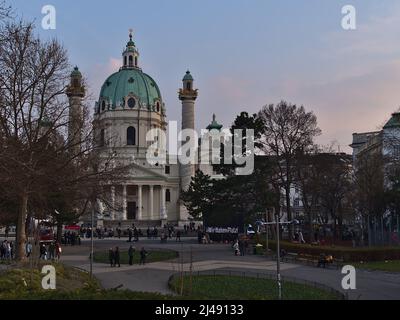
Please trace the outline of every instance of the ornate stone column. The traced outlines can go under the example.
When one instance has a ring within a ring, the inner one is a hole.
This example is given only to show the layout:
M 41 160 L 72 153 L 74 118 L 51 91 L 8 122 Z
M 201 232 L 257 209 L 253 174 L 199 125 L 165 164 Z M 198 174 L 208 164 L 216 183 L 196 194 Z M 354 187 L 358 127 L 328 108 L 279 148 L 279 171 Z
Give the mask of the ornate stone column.
M 154 186 L 153 185 L 149 185 L 149 210 L 150 220 L 153 220 L 154 218 L 154 211 L 153 206 L 154 198 L 153 194 L 154 190 Z
M 166 204 L 166 190 L 165 186 L 161 186 L 160 193 L 161 191 L 160 200 L 160 218 L 161 220 L 165 220 L 167 219 Z
M 128 219 L 127 214 L 127 185 L 124 184 L 123 187 L 122 203 L 123 209 L 123 213 L 122 220 L 126 221 Z
M 142 220 L 142 205 L 143 207 L 142 202 L 142 185 L 138 185 L 138 207 L 137 220 Z
M 111 212 L 111 218 L 112 220 L 116 220 L 115 203 L 115 186 L 111 186 L 111 207 L 112 205 Z

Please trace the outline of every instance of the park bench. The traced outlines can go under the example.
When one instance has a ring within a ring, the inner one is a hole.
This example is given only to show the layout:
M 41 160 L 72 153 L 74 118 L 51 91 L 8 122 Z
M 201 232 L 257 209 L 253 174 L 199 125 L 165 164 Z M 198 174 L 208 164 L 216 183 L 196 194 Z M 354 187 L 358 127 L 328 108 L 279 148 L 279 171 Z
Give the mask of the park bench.
M 286 262 L 293 261 L 297 261 L 299 255 L 297 254 L 299 253 L 289 252 L 281 258 L 283 259 L 282 260 Z

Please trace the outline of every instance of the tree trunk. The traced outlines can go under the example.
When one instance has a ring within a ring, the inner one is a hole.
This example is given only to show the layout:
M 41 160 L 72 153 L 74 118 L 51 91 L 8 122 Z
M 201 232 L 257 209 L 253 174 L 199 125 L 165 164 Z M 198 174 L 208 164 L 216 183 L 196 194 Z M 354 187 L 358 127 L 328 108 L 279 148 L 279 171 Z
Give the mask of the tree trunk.
M 25 257 L 26 232 L 25 230 L 27 215 L 28 196 L 26 192 L 23 192 L 20 199 L 21 203 L 20 204 L 20 210 L 18 215 L 16 240 L 17 243 L 16 258 L 19 261 L 23 260 Z

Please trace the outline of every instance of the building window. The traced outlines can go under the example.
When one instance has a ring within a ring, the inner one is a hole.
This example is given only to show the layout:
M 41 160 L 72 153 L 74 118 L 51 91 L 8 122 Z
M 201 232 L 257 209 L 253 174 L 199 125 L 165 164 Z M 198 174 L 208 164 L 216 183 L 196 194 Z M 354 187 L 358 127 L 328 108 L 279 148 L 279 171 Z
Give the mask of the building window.
M 160 104 L 158 101 L 156 104 L 156 108 L 157 112 L 160 112 Z
M 129 65 L 130 67 L 133 66 L 133 58 L 130 54 L 129 59 Z
M 127 64 L 127 58 L 125 55 L 124 60 L 124 66 L 128 65 Z
M 165 174 L 170 174 L 170 166 L 165 166 Z
M 106 103 L 104 99 L 102 102 L 102 110 L 104 111 L 106 107 Z
M 105 130 L 103 129 L 101 129 L 100 136 L 99 146 L 102 147 L 105 145 Z
M 134 108 L 136 104 L 136 102 L 134 98 L 129 98 L 128 101 L 128 107 L 130 108 Z
M 189 81 L 186 85 L 187 90 L 191 90 L 191 84 Z
M 135 65 L 137 68 L 138 63 L 138 59 L 136 55 L 135 60 Z
M 170 190 L 168 189 L 166 189 L 166 193 L 165 198 L 166 196 L 166 202 L 171 202 L 171 197 Z
M 135 145 L 136 135 L 136 131 L 134 127 L 128 127 L 127 130 L 127 145 Z

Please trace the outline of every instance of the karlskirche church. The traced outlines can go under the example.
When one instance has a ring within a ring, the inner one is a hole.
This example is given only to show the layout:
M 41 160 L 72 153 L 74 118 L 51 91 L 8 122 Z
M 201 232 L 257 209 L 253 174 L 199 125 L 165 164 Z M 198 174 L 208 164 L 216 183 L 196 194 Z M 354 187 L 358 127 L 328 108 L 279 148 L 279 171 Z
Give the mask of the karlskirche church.
M 190 216 L 180 200 L 180 192 L 188 188 L 192 177 L 198 168 L 212 177 L 218 177 L 213 170 L 211 165 L 181 164 L 150 164 L 145 157 L 150 143 L 146 141 L 146 133 L 152 129 L 167 130 L 166 107 L 162 97 L 161 91 L 155 80 L 140 69 L 139 52 L 133 40 L 131 34 L 122 55 L 122 62 L 118 72 L 114 73 L 107 78 L 101 88 L 98 100 L 95 105 L 93 121 L 94 136 L 98 138 L 100 152 L 105 157 L 111 153 L 115 155 L 114 159 L 119 163 L 130 166 L 129 172 L 125 174 L 121 182 L 116 185 L 109 185 L 105 186 L 111 205 L 106 205 L 99 200 L 96 219 L 98 225 L 117 226 L 129 226 L 133 223 L 137 226 L 145 227 L 150 226 L 159 226 L 169 223 L 182 225 L 188 223 Z M 194 87 L 194 79 L 188 70 L 183 78 L 183 84 L 179 91 L 178 97 L 180 101 L 182 110 L 182 129 L 195 129 L 195 103 L 199 92 Z M 82 75 L 76 66 L 71 75 L 71 83 L 67 94 L 70 102 L 70 112 L 79 112 L 83 95 Z M 207 130 L 216 129 L 221 131 L 222 125 L 218 124 L 214 117 Z

